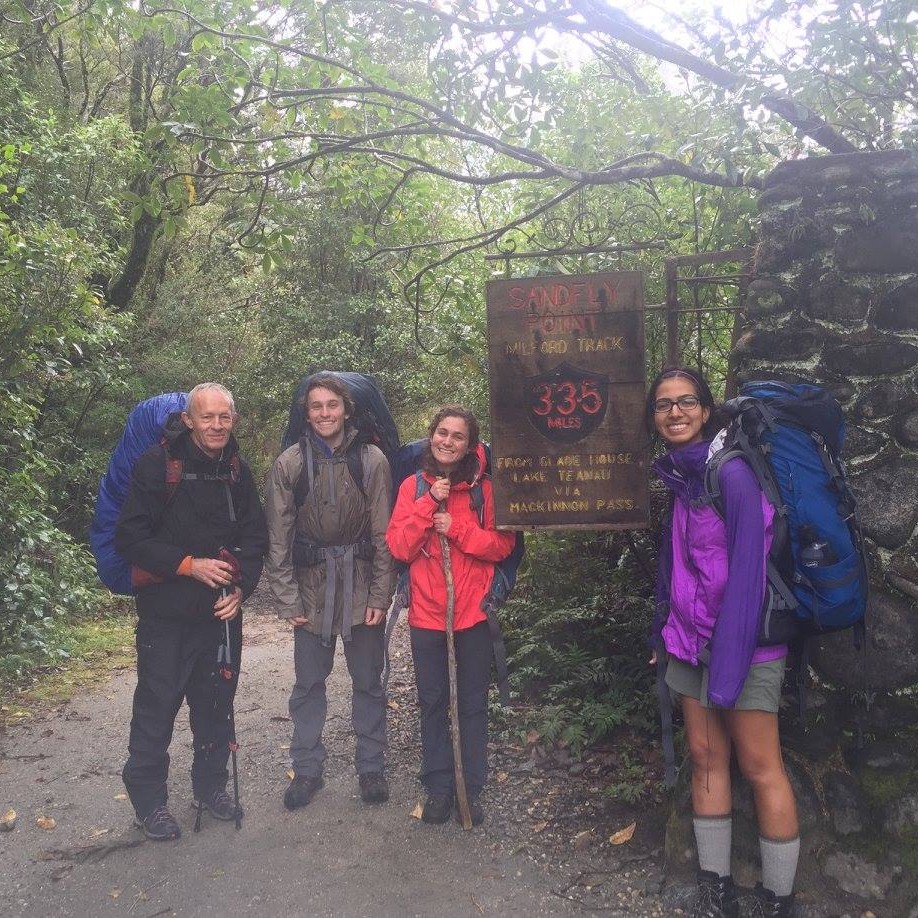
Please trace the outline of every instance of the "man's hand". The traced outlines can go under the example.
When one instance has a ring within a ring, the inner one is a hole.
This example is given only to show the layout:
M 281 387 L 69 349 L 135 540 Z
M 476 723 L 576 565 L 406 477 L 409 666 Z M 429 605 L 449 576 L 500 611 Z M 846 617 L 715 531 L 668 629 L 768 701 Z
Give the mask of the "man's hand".
M 214 589 L 232 584 L 234 570 L 232 565 L 224 561 L 207 558 L 192 558 L 190 574 L 193 578 Z
M 231 620 L 239 614 L 242 602 L 242 592 L 240 588 L 234 587 L 232 593 L 225 597 L 219 598 L 214 605 L 214 614 L 218 619 L 226 621 Z
M 385 618 L 386 610 L 378 608 L 367 607 L 365 617 L 365 624 L 369 626 L 374 626 L 380 624 L 383 620 Z
M 309 619 L 304 616 L 298 616 L 286 619 L 286 621 L 294 627 L 301 627 L 306 625 L 309 623 Z

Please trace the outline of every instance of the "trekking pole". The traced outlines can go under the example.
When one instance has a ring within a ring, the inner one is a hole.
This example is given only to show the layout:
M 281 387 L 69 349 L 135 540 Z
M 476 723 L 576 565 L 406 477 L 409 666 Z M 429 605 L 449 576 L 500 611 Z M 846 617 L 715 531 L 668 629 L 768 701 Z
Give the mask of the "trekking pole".
M 234 714 L 234 706 L 231 699 L 229 710 L 229 718 L 230 732 L 229 747 L 231 754 L 235 812 L 235 830 L 241 829 L 241 813 L 239 795 L 237 756 L 238 745 L 236 737 Z M 225 643 L 223 648 L 224 666 L 221 671 L 224 678 L 230 681 L 233 677 L 229 625 L 228 619 L 224 621 L 225 627 Z
M 449 692 L 452 746 L 453 750 L 456 793 L 461 823 L 464 830 L 470 830 L 472 825 L 462 763 L 458 704 L 457 671 L 454 626 L 455 600 L 455 588 L 452 572 L 450 550 L 446 536 L 442 533 L 438 533 L 447 592 L 446 625 Z M 446 512 L 446 501 L 440 501 L 439 512 Z

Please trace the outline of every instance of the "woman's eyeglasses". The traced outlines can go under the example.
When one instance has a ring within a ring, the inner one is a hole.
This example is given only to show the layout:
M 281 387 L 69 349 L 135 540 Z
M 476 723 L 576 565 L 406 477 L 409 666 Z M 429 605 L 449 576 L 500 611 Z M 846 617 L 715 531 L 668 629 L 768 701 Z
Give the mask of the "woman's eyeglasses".
M 676 399 L 662 398 L 655 401 L 653 410 L 657 413 L 669 413 L 676 404 L 681 410 L 692 410 L 700 406 L 700 401 L 698 397 L 693 395 L 685 395 Z

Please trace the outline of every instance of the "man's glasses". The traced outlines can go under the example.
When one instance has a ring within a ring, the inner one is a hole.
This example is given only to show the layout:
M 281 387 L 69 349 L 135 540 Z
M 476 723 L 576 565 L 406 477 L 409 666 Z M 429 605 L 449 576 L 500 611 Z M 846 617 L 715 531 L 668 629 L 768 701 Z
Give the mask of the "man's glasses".
M 655 401 L 653 410 L 657 413 L 669 413 L 676 404 L 681 410 L 693 410 L 700 406 L 700 401 L 698 397 L 693 395 L 685 395 L 676 399 L 662 398 Z

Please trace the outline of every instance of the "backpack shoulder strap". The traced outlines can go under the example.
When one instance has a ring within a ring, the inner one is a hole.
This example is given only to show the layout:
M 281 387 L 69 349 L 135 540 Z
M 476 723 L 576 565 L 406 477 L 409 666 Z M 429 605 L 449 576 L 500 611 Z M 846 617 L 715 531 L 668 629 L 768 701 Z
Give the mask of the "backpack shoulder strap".
M 362 472 L 361 479 L 364 496 L 369 496 L 370 463 L 369 458 L 369 444 L 364 444 L 361 450 L 362 466 Z
M 306 498 L 313 488 L 314 478 L 314 472 L 313 451 L 307 437 L 303 437 L 298 441 L 303 463 L 301 471 L 294 487 L 294 501 L 297 511 L 305 502 Z
M 478 518 L 480 527 L 485 529 L 484 508 L 484 499 L 482 483 L 483 476 L 474 482 L 470 490 L 470 504 L 472 509 L 476 514 Z
M 419 499 L 424 494 L 430 489 L 430 485 L 423 476 L 421 470 L 417 470 L 415 473 L 415 479 L 416 483 L 415 488 L 415 500 Z
M 481 483 L 481 478 L 470 487 L 470 506 L 477 516 L 479 521 L 479 525 L 484 529 L 484 500 L 483 489 Z M 415 473 L 416 484 L 415 489 L 415 500 L 418 499 L 430 489 L 430 485 L 423 476 L 421 470 L 417 470 Z
M 294 501 L 297 509 L 301 507 L 314 488 L 316 458 L 308 435 L 300 438 L 299 444 L 303 461 L 303 468 L 294 487 Z M 353 480 L 363 495 L 367 495 L 366 477 L 368 443 L 353 444 L 346 452 L 344 459 Z M 328 461 L 340 462 L 340 456 Z
M 170 504 L 174 497 L 179 485 L 183 478 L 184 468 L 184 461 L 179 458 L 173 457 L 170 452 L 167 439 L 164 437 L 159 441 L 165 455 L 165 471 L 166 505 Z
M 713 454 L 705 466 L 704 479 L 704 498 L 715 510 L 722 519 L 725 515 L 725 508 L 723 496 L 720 484 L 720 470 L 727 461 L 737 457 L 744 457 L 746 453 L 740 448 L 734 445 L 724 447 Z M 670 507 L 670 515 L 672 512 L 672 507 Z
M 368 496 L 364 478 L 366 465 L 367 465 L 366 459 L 368 452 L 368 444 L 364 441 L 350 445 L 345 454 L 345 461 L 349 471 L 353 480 L 364 497 Z

